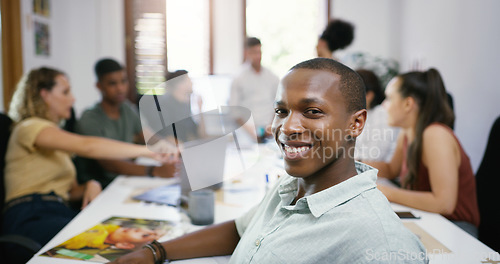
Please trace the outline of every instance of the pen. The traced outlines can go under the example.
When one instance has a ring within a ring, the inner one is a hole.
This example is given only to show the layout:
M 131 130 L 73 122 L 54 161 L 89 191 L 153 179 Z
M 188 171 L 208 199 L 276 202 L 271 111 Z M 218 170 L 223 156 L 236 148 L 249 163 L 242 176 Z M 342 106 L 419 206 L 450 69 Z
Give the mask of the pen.
M 269 188 L 269 176 L 266 172 L 265 177 L 266 183 L 265 187 L 266 191 L 266 193 Z

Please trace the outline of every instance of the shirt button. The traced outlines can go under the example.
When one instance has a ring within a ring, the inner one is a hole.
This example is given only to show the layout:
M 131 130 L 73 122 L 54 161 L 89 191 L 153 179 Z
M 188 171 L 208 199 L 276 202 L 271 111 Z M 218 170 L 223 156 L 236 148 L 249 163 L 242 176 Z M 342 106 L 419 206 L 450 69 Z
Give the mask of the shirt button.
M 256 247 L 260 246 L 261 241 L 258 239 L 256 239 L 255 242 L 255 246 L 258 246 Z

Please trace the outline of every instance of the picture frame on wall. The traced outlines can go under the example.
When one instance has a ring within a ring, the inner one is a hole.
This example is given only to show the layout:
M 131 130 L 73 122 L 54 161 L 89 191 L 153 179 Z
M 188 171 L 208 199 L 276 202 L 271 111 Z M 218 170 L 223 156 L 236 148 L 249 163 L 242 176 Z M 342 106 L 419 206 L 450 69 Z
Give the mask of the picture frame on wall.
M 46 17 L 50 17 L 50 0 L 33 0 L 33 12 L 34 14 Z
M 39 56 L 49 56 L 50 54 L 50 38 L 49 25 L 41 22 L 36 21 L 34 22 L 35 34 L 35 54 Z

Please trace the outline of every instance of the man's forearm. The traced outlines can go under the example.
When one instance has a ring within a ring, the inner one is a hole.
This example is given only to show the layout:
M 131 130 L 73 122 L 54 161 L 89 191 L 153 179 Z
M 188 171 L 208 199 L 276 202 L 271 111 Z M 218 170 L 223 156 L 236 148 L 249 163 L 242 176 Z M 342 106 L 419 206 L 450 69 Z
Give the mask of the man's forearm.
M 237 231 L 234 221 L 229 221 L 220 224 L 211 226 L 206 228 L 183 236 L 176 239 L 163 242 L 162 244 L 166 251 L 168 259 L 172 260 L 212 256 L 229 255 L 233 252 L 240 239 L 240 237 Z

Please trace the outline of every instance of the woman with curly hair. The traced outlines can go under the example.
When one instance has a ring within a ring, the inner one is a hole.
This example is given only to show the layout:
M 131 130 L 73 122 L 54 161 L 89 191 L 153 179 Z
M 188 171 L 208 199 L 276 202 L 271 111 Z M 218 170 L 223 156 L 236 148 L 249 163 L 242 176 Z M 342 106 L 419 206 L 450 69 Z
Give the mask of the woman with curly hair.
M 101 185 L 94 179 L 80 185 L 76 180 L 75 169 L 71 159 L 72 154 L 95 158 L 124 159 L 142 156 L 164 161 L 164 155 L 151 152 L 146 146 L 130 144 L 97 137 L 82 136 L 65 131 L 57 126 L 61 121 L 70 117 L 74 99 L 67 76 L 62 71 L 43 67 L 30 71 L 19 83 L 10 106 L 9 115 L 15 123 L 7 148 L 5 172 L 5 200 L 2 233 L 22 235 L 31 238 L 43 246 L 76 215 L 77 211 L 68 206 L 68 202 L 81 202 L 82 209 L 101 192 Z M 15 263 L 20 262 L 25 263 L 31 256 L 20 248 L 9 248 L 9 256 L 16 259 Z
M 338 19 L 336 19 L 329 22 L 326 28 L 321 35 L 316 46 L 318 57 L 327 58 L 338 60 L 333 54 L 337 50 L 345 48 L 351 44 L 354 38 L 354 27 L 351 23 Z

